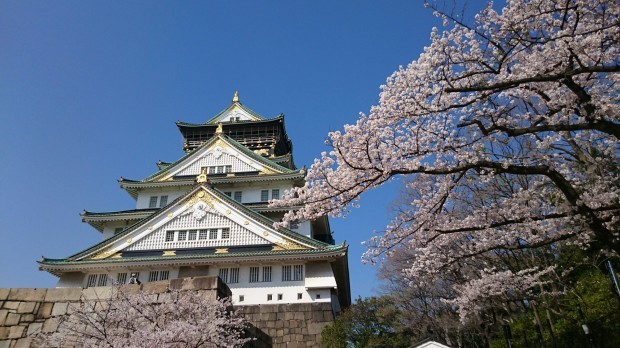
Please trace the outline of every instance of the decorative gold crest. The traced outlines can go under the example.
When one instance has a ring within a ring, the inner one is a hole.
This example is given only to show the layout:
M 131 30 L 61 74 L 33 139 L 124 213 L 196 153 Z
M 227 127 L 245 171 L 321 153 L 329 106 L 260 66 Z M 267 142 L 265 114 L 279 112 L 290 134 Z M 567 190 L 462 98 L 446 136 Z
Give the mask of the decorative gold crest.
M 176 251 L 172 250 L 173 251 L 163 251 L 162 257 L 163 256 L 176 256 Z
M 307 248 L 297 243 L 291 241 L 285 240 L 281 242 L 275 242 L 276 246 L 274 246 L 272 250 L 296 250 L 307 249 Z
M 228 248 L 217 248 L 215 252 L 217 254 L 229 253 L 228 252 Z

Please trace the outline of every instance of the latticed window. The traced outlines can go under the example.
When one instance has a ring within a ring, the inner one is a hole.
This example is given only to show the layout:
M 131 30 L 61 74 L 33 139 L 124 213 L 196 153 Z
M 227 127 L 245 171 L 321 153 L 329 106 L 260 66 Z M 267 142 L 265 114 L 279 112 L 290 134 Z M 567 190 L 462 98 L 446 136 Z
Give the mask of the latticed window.
M 221 238 L 224 239 L 229 239 L 230 237 L 230 229 L 226 228 L 223 228 L 222 231 Z
M 192 241 L 197 239 L 197 230 L 190 230 L 188 236 L 188 240 Z
M 175 232 L 173 231 L 166 231 L 166 236 L 165 240 L 166 242 L 170 242 L 174 241 Z
M 168 198 L 167 194 L 166 196 L 161 196 L 160 201 L 159 207 L 163 207 L 167 204 Z
M 273 189 L 272 192 L 272 199 L 278 199 L 280 198 L 280 194 L 279 189 Z
M 222 280 L 223 282 L 228 283 L 228 277 L 229 269 L 227 268 L 222 268 L 220 269 L 219 270 L 219 276 Z
M 151 196 L 150 199 L 149 204 L 149 208 L 155 208 L 157 207 L 157 203 L 158 197 L 156 196 Z
M 208 230 L 200 230 L 199 233 L 199 240 L 204 240 L 208 238 Z
M 126 283 L 127 279 L 127 273 L 118 273 L 117 276 L 117 284 L 121 284 L 121 285 Z
M 231 268 L 230 271 L 230 279 L 229 283 L 238 283 L 239 281 L 239 268 Z
M 259 267 L 250 267 L 250 275 L 249 282 L 251 283 L 260 281 L 259 280 Z
M 218 229 L 210 229 L 209 232 L 209 239 L 217 239 L 218 233 Z
M 261 201 L 264 202 L 268 201 L 269 197 L 269 190 L 261 190 Z
M 178 239 L 176 240 L 181 241 L 185 241 L 187 238 L 187 231 L 179 231 L 178 234 Z
M 168 280 L 169 278 L 169 271 L 167 270 L 165 271 L 161 271 L 160 273 L 159 280 Z
M 263 267 L 262 281 L 265 282 L 271 282 L 272 280 L 272 267 L 270 266 L 267 266 Z

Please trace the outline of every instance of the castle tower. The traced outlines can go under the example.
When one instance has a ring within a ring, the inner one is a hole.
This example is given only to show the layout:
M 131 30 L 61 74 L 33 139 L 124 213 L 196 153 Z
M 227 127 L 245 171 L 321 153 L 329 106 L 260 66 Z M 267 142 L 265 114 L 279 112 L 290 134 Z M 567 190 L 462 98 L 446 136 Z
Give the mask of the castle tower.
M 286 133 L 283 114 L 273 118 L 265 118 L 243 105 L 236 92 L 232 104 L 204 123 L 198 124 L 176 122 L 183 137 L 184 156 L 173 162 L 157 162 L 157 172 L 141 180 L 119 179 L 120 186 L 136 201 L 136 209 L 110 212 L 82 212 L 81 219 L 102 233 L 103 241 L 64 259 L 43 258 L 39 263 L 40 269 L 59 277 L 58 287 L 96 287 L 129 282 L 133 275 L 142 282 L 197 276 L 218 276 L 231 288 L 235 305 L 330 302 L 335 312 L 350 304 L 350 292 L 346 243 L 334 244 L 327 217 L 312 221 L 303 221 L 286 228 L 274 228 L 274 222 L 280 221 L 287 209 L 268 207 L 268 200 L 280 198 L 285 190 L 304 184 L 304 171 L 296 168 L 293 159 L 291 142 Z

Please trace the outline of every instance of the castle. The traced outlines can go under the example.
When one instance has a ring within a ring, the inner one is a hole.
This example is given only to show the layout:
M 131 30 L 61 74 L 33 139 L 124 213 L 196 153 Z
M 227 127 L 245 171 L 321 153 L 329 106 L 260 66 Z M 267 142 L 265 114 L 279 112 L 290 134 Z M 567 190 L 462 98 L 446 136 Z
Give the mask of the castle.
M 311 221 L 301 221 L 286 228 L 274 226 L 288 209 L 269 207 L 268 200 L 279 199 L 285 190 L 304 184 L 304 170 L 296 168 L 293 160 L 292 145 L 285 130 L 283 114 L 273 118 L 264 118 L 241 103 L 236 92 L 232 104 L 204 123 L 195 124 L 178 121 L 176 125 L 182 134 L 185 155 L 173 162 L 157 162 L 157 172 L 141 180 L 119 179 L 120 186 L 136 201 L 136 209 L 110 212 L 83 211 L 81 218 L 103 235 L 101 242 L 64 259 L 42 258 L 38 268 L 59 277 L 57 287 L 78 287 L 87 288 L 137 282 L 143 283 L 179 278 L 206 276 L 218 276 L 231 288 L 234 305 L 317 303 L 330 303 L 335 314 L 351 303 L 346 243 L 335 244 L 327 217 Z

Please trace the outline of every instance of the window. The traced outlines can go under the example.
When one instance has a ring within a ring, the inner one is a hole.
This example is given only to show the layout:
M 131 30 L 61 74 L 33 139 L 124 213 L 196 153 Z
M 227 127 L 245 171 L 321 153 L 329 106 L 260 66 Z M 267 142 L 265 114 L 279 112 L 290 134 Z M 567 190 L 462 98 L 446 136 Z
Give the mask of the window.
M 168 196 L 161 196 L 160 201 L 159 207 L 160 205 L 160 207 L 164 207 L 167 203 L 168 199 Z
M 231 192 L 225 192 L 223 193 L 229 197 L 231 197 Z
M 208 238 L 208 230 L 200 230 L 199 233 L 199 240 L 204 240 Z
M 232 172 L 232 166 L 230 165 L 222 165 L 220 166 L 209 166 L 207 172 L 209 174 L 221 174 L 228 173 Z
M 106 286 L 108 278 L 106 274 L 100 274 L 99 273 L 98 278 L 97 286 Z
M 316 299 L 320 299 L 321 298 L 321 294 L 317 293 L 315 297 Z
M 178 235 L 177 241 L 185 241 L 187 238 L 187 231 L 180 231 L 179 230 Z
M 231 268 L 230 271 L 230 282 L 228 283 L 238 283 L 239 281 L 239 268 Z
M 271 277 L 272 273 L 272 267 L 270 266 L 267 266 L 263 267 L 262 281 L 265 282 L 270 282 L 272 281 Z
M 295 222 L 291 222 L 293 223 L 290 223 L 290 229 L 297 229 L 299 228 L 299 224 Z
M 244 295 L 239 295 L 239 302 L 244 302 Z
M 155 208 L 157 207 L 157 203 L 158 197 L 156 196 L 152 196 L 150 197 L 149 208 Z
M 96 286 L 97 279 L 97 275 L 96 274 L 92 274 L 88 276 L 87 287 L 92 287 Z
M 297 295 L 297 299 L 300 300 L 301 300 L 303 296 L 302 293 L 298 293 Z
M 268 201 L 269 195 L 269 190 L 261 190 L 261 201 L 264 202 Z
M 126 283 L 127 277 L 127 273 L 118 273 L 117 276 L 117 284 L 121 284 L 121 285 Z
M 250 267 L 250 275 L 249 282 L 251 283 L 258 282 L 259 280 L 259 267 Z
M 175 232 L 173 231 L 166 231 L 166 235 L 165 240 L 166 242 L 170 242 L 174 241 Z
M 228 268 L 223 268 L 219 270 L 219 276 L 222 280 L 224 283 L 228 283 Z
M 168 280 L 169 278 L 169 271 L 165 270 L 167 271 L 161 271 L 160 274 L 159 280 Z
M 190 230 L 188 236 L 188 240 L 191 241 L 196 240 L 197 238 L 197 230 Z
M 282 267 L 282 281 L 292 281 L 303 280 L 304 278 L 304 273 L 303 265 L 298 265 L 290 266 L 292 265 L 287 265 Z
M 158 281 L 159 275 L 159 271 L 151 271 L 149 274 L 149 282 Z
M 237 191 L 235 192 L 234 193 L 234 200 L 238 202 L 241 202 L 242 200 L 242 191 Z
M 279 189 L 273 189 L 272 192 L 272 199 L 279 199 Z
M 222 232 L 221 238 L 224 239 L 229 239 L 230 237 L 230 229 L 226 228 L 224 228 L 223 227 Z
M 272 299 L 272 294 L 268 294 L 267 297 L 267 301 L 271 301 Z
M 304 278 L 304 270 L 303 265 L 294 265 L 293 272 L 293 280 L 303 280 Z
M 283 298 L 283 294 L 278 294 L 278 300 L 282 300 Z
M 114 233 L 115 235 L 123 231 L 125 229 L 122 227 L 117 227 L 119 228 L 115 228 Z
M 218 229 L 210 229 L 209 232 L 209 239 L 217 239 L 218 233 Z

